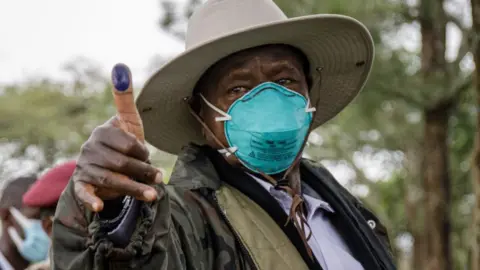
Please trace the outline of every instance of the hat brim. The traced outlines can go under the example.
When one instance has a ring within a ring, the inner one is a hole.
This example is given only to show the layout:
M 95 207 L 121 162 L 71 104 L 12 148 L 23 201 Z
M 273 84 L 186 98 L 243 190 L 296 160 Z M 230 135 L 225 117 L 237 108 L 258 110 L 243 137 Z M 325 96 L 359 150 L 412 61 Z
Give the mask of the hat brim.
M 184 146 L 190 143 L 204 144 L 205 140 L 202 135 L 200 125 L 191 114 L 184 99 L 191 96 L 195 85 L 207 69 L 221 59 L 236 52 L 253 47 L 270 44 L 287 44 L 300 49 L 307 57 L 310 62 L 312 77 L 314 81 L 321 75 L 320 83 L 310 90 L 312 104 L 317 104 L 317 110 L 313 125 L 314 129 L 334 117 L 351 102 L 364 86 L 370 72 L 374 55 L 373 41 L 367 29 L 355 19 L 341 15 L 323 14 L 299 17 L 245 29 L 210 41 L 187 50 L 164 65 L 148 80 L 136 101 L 144 126 L 146 140 L 158 149 L 173 154 L 178 154 Z

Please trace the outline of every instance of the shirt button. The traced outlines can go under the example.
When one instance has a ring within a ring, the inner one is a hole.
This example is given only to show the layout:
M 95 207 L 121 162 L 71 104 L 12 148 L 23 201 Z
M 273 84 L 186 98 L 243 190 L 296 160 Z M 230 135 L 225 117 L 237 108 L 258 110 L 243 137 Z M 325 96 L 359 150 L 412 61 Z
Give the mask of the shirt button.
M 373 220 L 368 220 L 367 222 L 371 229 L 375 229 L 376 225 L 376 222 Z

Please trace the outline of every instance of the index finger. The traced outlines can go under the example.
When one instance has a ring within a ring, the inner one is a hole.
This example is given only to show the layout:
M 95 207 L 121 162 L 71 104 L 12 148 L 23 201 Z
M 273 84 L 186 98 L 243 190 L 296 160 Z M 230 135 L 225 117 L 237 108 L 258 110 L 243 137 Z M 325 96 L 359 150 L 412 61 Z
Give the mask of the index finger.
M 119 118 L 124 124 L 125 131 L 132 133 L 142 142 L 144 142 L 143 124 L 135 104 L 132 83 L 132 78 L 130 70 L 125 64 L 120 63 L 115 65 L 112 71 L 113 95 L 117 110 L 117 114 Z
M 99 212 L 103 210 L 104 204 L 102 200 L 95 194 L 95 187 L 88 183 L 80 182 L 76 182 L 74 186 L 77 197 L 82 203 L 83 205 L 93 212 Z

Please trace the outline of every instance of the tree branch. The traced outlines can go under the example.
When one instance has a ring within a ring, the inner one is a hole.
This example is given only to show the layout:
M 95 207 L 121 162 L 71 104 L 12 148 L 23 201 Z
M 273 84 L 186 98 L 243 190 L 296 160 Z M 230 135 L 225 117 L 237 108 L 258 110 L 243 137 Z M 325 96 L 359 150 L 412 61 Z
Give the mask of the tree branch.
M 463 22 L 457 17 L 453 15 L 448 13 L 449 12 L 445 12 L 445 14 L 447 22 L 450 22 L 456 25 L 460 30 L 460 31 L 465 32 L 467 30 L 468 30 L 466 26 L 464 26 Z
M 452 99 L 456 102 L 462 95 L 465 92 L 472 86 L 473 80 L 473 72 L 472 72 L 469 74 L 464 78 L 459 79 L 454 86 L 451 92 L 452 93 L 451 98 Z
M 459 65 L 460 63 L 465 57 L 469 52 L 472 52 L 476 45 L 478 41 L 478 38 L 474 38 L 473 32 L 472 28 L 467 28 L 462 31 L 462 37 L 460 45 L 458 49 L 456 58 L 451 64 L 452 71 L 454 70 L 458 70 Z
M 414 6 L 412 7 L 405 3 L 402 3 L 400 7 L 399 14 L 401 14 L 407 23 L 410 23 L 418 20 L 419 19 L 418 12 L 418 7 Z
M 436 108 L 439 106 L 455 106 L 462 95 L 465 92 L 472 86 L 473 82 L 473 72 L 471 72 L 465 77 L 463 77 L 459 79 L 454 83 L 452 88 L 447 92 L 451 94 L 449 94 L 442 98 L 436 102 L 432 103 L 431 109 L 432 108 Z
M 378 90 L 388 97 L 401 100 L 407 103 L 412 106 L 420 109 L 424 107 L 424 105 L 422 101 L 418 100 L 411 96 L 402 92 L 397 90 L 393 90 L 392 86 L 388 86 L 384 83 L 382 83 L 381 87 L 380 87 L 376 90 Z

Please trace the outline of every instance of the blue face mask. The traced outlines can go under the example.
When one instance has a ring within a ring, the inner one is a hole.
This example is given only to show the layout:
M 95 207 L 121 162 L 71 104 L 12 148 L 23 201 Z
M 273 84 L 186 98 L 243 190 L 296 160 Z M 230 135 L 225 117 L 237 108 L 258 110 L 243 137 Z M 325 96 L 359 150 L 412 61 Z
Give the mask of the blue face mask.
M 43 228 L 40 220 L 29 219 L 24 216 L 21 212 L 14 208 L 10 208 L 10 212 L 12 216 L 24 231 L 25 239 L 22 239 L 14 227 L 8 227 L 8 233 L 13 242 L 17 248 L 22 257 L 31 263 L 39 262 L 47 259 L 50 245 L 50 238 L 46 233 Z
M 259 85 L 234 102 L 226 113 L 217 108 L 202 96 L 207 105 L 223 116 L 216 117 L 216 121 L 225 121 L 224 130 L 230 148 L 218 150 L 227 156 L 234 154 L 244 166 L 255 172 L 260 172 L 271 175 L 287 170 L 295 160 L 305 141 L 312 119 L 312 113 L 316 108 L 310 108 L 310 102 L 302 95 L 273 82 L 266 82 Z

